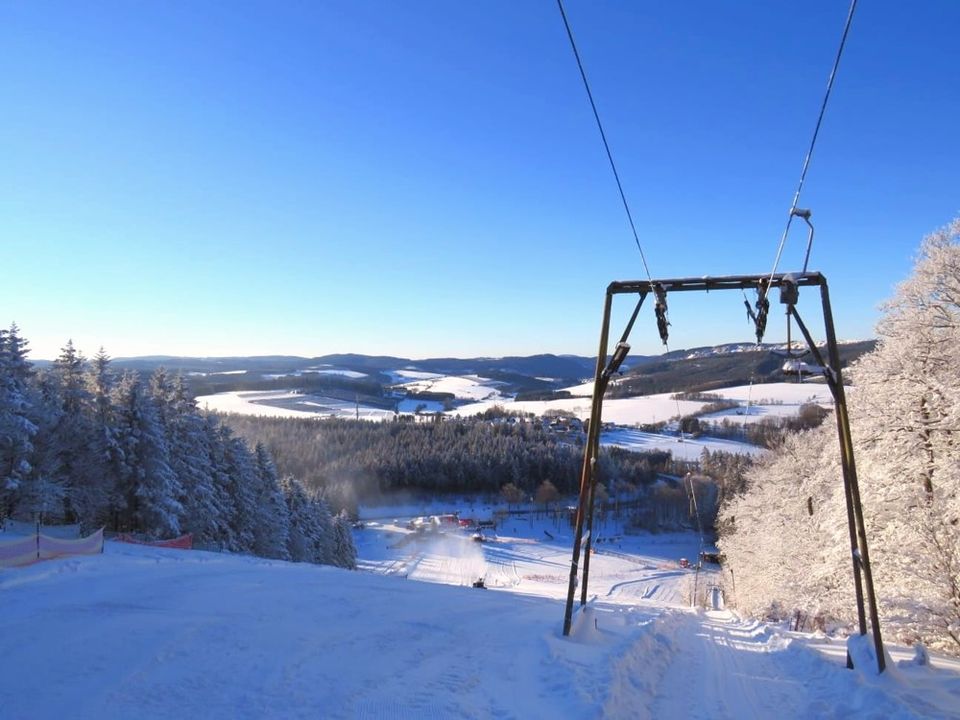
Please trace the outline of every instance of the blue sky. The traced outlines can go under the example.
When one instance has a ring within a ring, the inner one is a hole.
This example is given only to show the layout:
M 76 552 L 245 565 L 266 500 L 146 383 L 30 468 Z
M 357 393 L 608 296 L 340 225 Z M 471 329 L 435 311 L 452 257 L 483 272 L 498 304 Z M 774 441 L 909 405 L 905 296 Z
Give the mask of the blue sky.
M 39 359 L 54 356 L 69 337 L 90 356 L 101 344 L 114 356 L 149 354 L 217 355 L 363 353 L 416 357 L 595 352 L 604 287 L 612 280 L 641 279 L 644 275 L 554 0 L 462 2 L 198 2 L 187 3 L 25 2 L 0 5 L 0 147 L 1 325 L 17 321 Z M 847 2 L 566 2 L 567 9 L 654 277 L 770 272 L 846 14 Z M 907 274 L 921 237 L 958 215 L 959 4 L 948 0 L 910 3 L 863 0 L 858 9 L 800 205 L 812 208 L 817 234 L 811 265 L 830 279 L 839 336 L 869 338 L 881 303 Z M 752 339 L 739 295 L 679 296 L 671 304 L 672 348 Z M 660 352 L 651 310 L 646 311 L 632 337 L 635 352 Z M 792 233 L 781 269 L 799 269 L 805 239 L 801 225 Z M 799 307 L 818 328 L 813 296 Z M 783 321 L 774 316 L 768 339 L 783 338 Z M 632 302 L 623 298 L 614 321 L 620 325 Z

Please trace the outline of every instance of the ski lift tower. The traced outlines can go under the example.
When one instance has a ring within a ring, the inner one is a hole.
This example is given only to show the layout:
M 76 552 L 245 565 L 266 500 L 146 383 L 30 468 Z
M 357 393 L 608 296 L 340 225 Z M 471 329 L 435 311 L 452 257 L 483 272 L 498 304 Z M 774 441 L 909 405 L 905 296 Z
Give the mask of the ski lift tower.
M 666 300 L 669 293 L 684 292 L 744 291 L 752 289 L 758 292 L 757 314 L 750 313 L 756 323 L 759 343 L 765 329 L 769 295 L 775 288 L 780 290 L 780 303 L 785 305 L 788 318 L 796 322 L 829 387 L 834 400 L 848 524 L 859 631 L 862 636 L 868 633 L 867 616 L 868 612 L 879 673 L 885 669 L 885 661 L 848 415 L 827 281 L 820 272 L 795 273 L 613 282 L 608 286 L 605 298 L 590 417 L 581 474 L 574 541 L 563 630 L 565 636 L 570 634 L 581 553 L 585 544 L 580 606 L 587 604 L 590 552 L 603 398 L 611 377 L 621 365 L 631 349 L 627 341 L 645 298 L 652 293 L 656 301 L 655 313 L 661 338 L 667 341 Z M 800 287 L 819 287 L 827 346 L 827 358 L 823 358 L 796 308 Z M 612 300 L 617 295 L 639 295 L 637 304 L 611 357 L 607 361 Z M 852 668 L 852 661 L 848 653 L 847 665 Z

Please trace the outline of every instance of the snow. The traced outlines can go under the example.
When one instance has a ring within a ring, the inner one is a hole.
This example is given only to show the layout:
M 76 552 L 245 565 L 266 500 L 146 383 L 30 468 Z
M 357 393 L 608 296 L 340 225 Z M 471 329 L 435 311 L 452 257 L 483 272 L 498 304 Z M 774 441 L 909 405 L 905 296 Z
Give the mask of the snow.
M 749 399 L 752 413 L 762 412 L 770 416 L 795 416 L 803 404 L 811 402 L 832 408 L 832 398 L 826 385 L 809 383 L 768 383 L 728 388 L 711 392 L 710 394 L 740 402 L 745 407 Z M 679 415 L 686 415 L 697 412 L 708 403 L 674 399 L 675 392 L 627 398 L 605 399 L 603 405 L 603 421 L 624 425 L 649 424 L 666 421 Z M 546 401 L 512 401 L 508 398 L 468 404 L 455 409 L 450 414 L 461 416 L 470 416 L 481 413 L 497 404 L 514 411 L 542 415 L 549 410 L 562 410 L 572 412 L 582 420 L 590 416 L 593 381 L 565 389 L 575 397 Z M 722 418 L 726 415 L 716 414 L 708 418 Z M 736 410 L 725 411 L 736 415 Z
M 500 401 L 504 398 L 496 388 L 504 383 L 474 375 L 460 376 L 443 376 L 419 379 L 402 384 L 400 387 L 410 392 L 426 392 L 451 393 L 458 399 L 464 399 L 477 401 L 486 400 Z
M 679 414 L 688 414 L 699 410 L 704 403 L 692 401 L 674 401 L 672 392 L 663 394 L 621 399 L 606 399 L 603 404 L 603 421 L 628 425 L 652 423 L 667 420 Z M 541 416 L 549 410 L 562 410 L 571 412 L 582 420 L 589 418 L 591 407 L 590 397 L 582 397 L 545 401 L 517 401 L 509 402 L 502 400 L 468 404 L 455 409 L 450 413 L 459 416 L 471 416 L 482 412 L 498 404 L 509 410 L 526 413 L 532 413 Z
M 308 372 L 324 375 L 332 375 L 345 377 L 351 379 L 358 379 L 368 377 L 367 373 L 344 369 L 319 369 L 317 370 L 311 370 Z
M 833 399 L 828 386 L 823 383 L 806 382 L 802 383 L 792 383 L 780 382 L 739 386 L 712 391 L 711 393 L 726 399 L 734 400 L 746 403 L 749 399 L 752 404 L 768 405 L 774 403 L 781 403 L 787 406 L 800 406 L 807 403 L 815 403 L 828 407 L 832 407 Z
M 960 703 L 960 663 L 932 655 L 931 666 L 903 664 L 910 652 L 895 648 L 896 672 L 878 677 L 869 667 L 843 668 L 843 640 L 804 635 L 738 618 L 730 612 L 694 611 L 686 606 L 694 571 L 679 569 L 677 557 L 695 557 L 698 540 L 694 534 L 626 535 L 612 523 L 597 528 L 601 551 L 591 557 L 590 603 L 576 613 L 570 639 L 560 633 L 570 560 L 570 529 L 564 522 L 511 515 L 489 542 L 476 543 L 457 533 L 440 538 L 416 538 L 400 524 L 372 522 L 356 535 L 364 572 L 212 553 L 160 549 L 107 542 L 103 555 L 56 560 L 0 574 L 5 613 L 0 616 L 0 704 L 5 718 L 290 718 L 466 718 L 867 717 L 886 718 L 955 717 Z M 489 580 L 487 591 L 468 586 L 480 571 Z
M 748 409 L 744 404 L 739 407 L 706 414 L 700 416 L 701 421 L 707 421 L 719 423 L 724 420 L 728 420 L 735 425 L 760 423 L 768 420 L 796 416 L 798 408 L 792 405 L 757 405 L 751 404 Z
M 402 414 L 411 414 L 416 412 L 418 408 L 425 412 L 436 413 L 444 411 L 444 403 L 439 401 L 427 400 L 421 400 L 414 398 L 407 398 L 397 402 L 398 411 Z
M 308 368 L 303 370 L 298 370 L 285 373 L 273 374 L 263 374 L 264 379 L 279 379 L 289 377 L 301 377 L 305 375 L 329 375 L 345 377 L 351 379 L 359 379 L 368 377 L 368 374 L 362 372 L 344 369 L 326 368 L 328 369 L 312 368 Z
M 391 378 L 391 381 L 395 383 L 407 382 L 413 380 L 426 380 L 444 377 L 442 374 L 411 369 L 400 369 L 402 370 L 389 371 L 382 373 Z
M 593 391 L 595 384 L 594 378 L 577 385 L 564 388 L 562 390 L 567 392 L 574 397 L 579 397 L 592 398 Z
M 267 417 L 319 417 L 315 412 L 300 410 L 266 404 L 270 401 L 287 400 L 295 400 L 303 396 L 287 390 L 279 391 L 233 391 L 195 397 L 195 401 L 198 409 L 223 413 L 234 413 Z
M 627 428 L 618 428 L 611 431 L 604 431 L 601 435 L 601 445 L 614 446 L 638 452 L 663 451 L 670 451 L 674 459 L 695 461 L 700 459 L 703 450 L 707 449 L 711 452 L 721 451 L 729 453 L 755 456 L 765 453 L 764 449 L 751 444 L 702 436 L 697 438 L 675 436 L 644 432 Z
M 339 399 L 300 393 L 287 390 L 276 391 L 233 391 L 196 397 L 197 407 L 204 410 L 226 413 L 233 413 L 266 417 L 303 418 L 340 417 L 349 419 L 357 417 L 376 421 L 394 418 L 394 411 L 365 405 Z

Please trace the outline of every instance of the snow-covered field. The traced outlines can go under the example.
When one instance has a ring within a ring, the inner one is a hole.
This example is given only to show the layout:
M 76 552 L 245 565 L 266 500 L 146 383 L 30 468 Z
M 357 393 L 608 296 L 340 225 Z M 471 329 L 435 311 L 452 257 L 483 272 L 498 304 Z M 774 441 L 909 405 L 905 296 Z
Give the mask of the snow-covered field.
M 425 392 L 448 393 L 461 400 L 486 401 L 496 402 L 505 399 L 497 388 L 505 383 L 474 375 L 458 376 L 440 376 L 419 378 L 403 383 L 398 387 L 411 392 Z
M 591 559 L 590 604 L 576 616 L 573 636 L 565 639 L 560 632 L 569 566 L 570 531 L 553 521 L 519 517 L 508 520 L 490 542 L 477 543 L 455 532 L 444 539 L 412 538 L 400 522 L 376 521 L 356 533 L 364 571 L 356 572 L 194 551 L 166 550 L 108 542 L 103 555 L 53 561 L 0 573 L 4 612 L 0 617 L 0 715 L 11 720 L 42 718 L 108 719 L 113 718 L 611 718 L 948 718 L 960 709 L 960 663 L 935 657 L 931 668 L 911 665 L 907 651 L 893 652 L 904 665 L 878 678 L 867 662 L 853 672 L 843 668 L 844 640 L 807 636 L 740 619 L 726 611 L 695 611 L 686 606 L 693 572 L 677 567 L 678 556 L 695 557 L 697 538 L 691 535 L 627 536 L 611 525 L 598 531 L 609 539 Z M 475 575 L 487 578 L 488 590 L 470 588 Z
M 751 418 L 796 415 L 803 404 L 811 402 L 832 408 L 832 398 L 826 385 L 813 383 L 769 383 L 734 387 L 711 392 L 722 398 L 739 402 L 745 411 L 749 404 Z M 694 413 L 702 409 L 707 403 L 699 401 L 675 400 L 673 392 L 652 395 L 617 399 L 606 399 L 603 404 L 603 421 L 624 425 L 651 424 Z M 471 416 L 484 411 L 495 405 L 500 405 L 507 409 L 541 416 L 549 410 L 560 410 L 571 412 L 582 420 L 589 417 L 591 406 L 592 382 L 567 389 L 576 397 L 546 401 L 513 401 L 506 399 L 467 404 L 450 413 L 460 416 Z M 736 410 L 730 410 L 731 415 L 736 416 Z
M 196 404 L 199 409 L 225 413 L 233 413 L 266 417 L 307 418 L 338 417 L 377 420 L 392 419 L 394 415 L 393 411 L 333 398 L 298 393 L 287 390 L 275 391 L 232 391 L 196 397 Z
M 516 401 L 499 393 L 498 382 L 475 376 L 443 376 L 412 371 L 396 371 L 393 375 L 400 380 L 409 380 L 399 386 L 407 390 L 451 393 L 458 399 L 472 401 L 448 412 L 450 416 L 470 417 L 498 405 L 513 411 L 542 415 L 551 410 L 563 410 L 585 420 L 590 415 L 592 382 L 568 389 L 577 393 L 576 397 L 547 401 Z M 328 416 L 354 417 L 357 411 L 354 403 L 298 394 L 288 390 L 271 391 L 232 391 L 196 397 L 198 407 L 223 412 L 281 417 Z M 826 385 L 811 383 L 773 383 L 729 388 L 711 393 L 738 402 L 742 407 L 711 414 L 705 418 L 714 420 L 726 418 L 743 422 L 754 422 L 770 417 L 796 415 L 803 404 L 811 402 L 832 408 L 832 399 Z M 604 400 L 603 421 L 623 425 L 653 424 L 697 412 L 707 404 L 700 401 L 674 400 L 673 392 L 639 397 Z M 377 420 L 393 417 L 392 411 L 360 405 L 360 417 Z M 401 405 L 400 413 L 412 412 L 422 402 L 412 398 Z M 430 412 L 442 410 L 442 403 L 426 401 Z
M 704 449 L 714 452 L 719 451 L 735 454 L 756 456 L 766 452 L 763 448 L 746 443 L 704 436 L 693 438 L 645 432 L 628 428 L 619 428 L 609 431 L 603 431 L 600 444 L 619 447 L 638 452 L 663 451 L 670 451 L 674 459 L 693 461 L 699 460 Z

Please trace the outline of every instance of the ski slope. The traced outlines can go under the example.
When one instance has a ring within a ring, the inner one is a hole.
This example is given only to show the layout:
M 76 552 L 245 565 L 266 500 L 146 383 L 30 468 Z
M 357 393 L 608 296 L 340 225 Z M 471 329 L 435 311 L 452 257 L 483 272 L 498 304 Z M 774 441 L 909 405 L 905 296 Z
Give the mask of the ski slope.
M 512 516 L 488 542 L 476 543 L 462 535 L 411 540 L 402 518 L 372 522 L 356 534 L 364 569 L 358 572 L 205 552 L 168 550 L 107 542 L 103 555 L 57 560 L 0 573 L 4 611 L 0 618 L 0 704 L 3 719 L 72 718 L 95 720 L 173 718 L 664 718 L 955 717 L 960 703 L 960 663 L 935 657 L 933 667 L 904 666 L 878 678 L 866 663 L 857 672 L 844 669 L 843 640 L 807 636 L 740 620 L 729 612 L 695 611 L 687 607 L 694 573 L 677 567 L 678 554 L 692 557 L 699 543 L 693 535 L 627 536 L 611 525 L 597 528 L 601 551 L 591 557 L 590 603 L 576 614 L 571 638 L 560 634 L 569 563 L 569 533 L 557 521 Z M 489 581 L 486 591 L 470 587 L 479 573 Z

